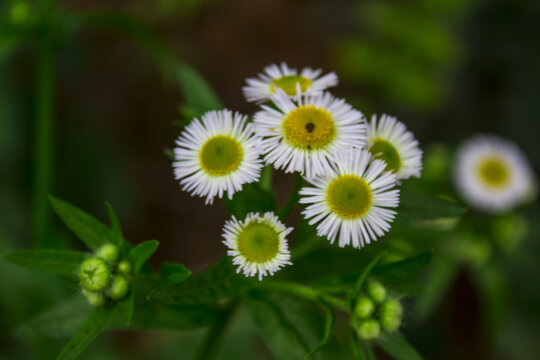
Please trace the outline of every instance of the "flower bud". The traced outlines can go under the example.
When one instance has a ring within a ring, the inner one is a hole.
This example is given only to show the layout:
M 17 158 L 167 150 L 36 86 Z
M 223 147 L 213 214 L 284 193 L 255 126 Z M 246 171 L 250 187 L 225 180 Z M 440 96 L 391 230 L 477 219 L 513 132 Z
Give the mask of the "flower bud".
M 102 291 L 106 289 L 109 284 L 110 280 L 110 274 L 108 266 L 105 261 L 99 258 L 93 257 L 95 258 L 90 258 L 83 261 L 80 267 L 79 276 L 79 281 L 81 286 L 85 289 L 91 291 Z
M 82 292 L 89 304 L 93 305 L 94 306 L 102 306 L 105 302 L 105 297 L 103 293 L 101 292 L 96 292 L 87 290 L 83 288 Z
M 119 249 L 116 245 L 112 244 L 104 244 L 96 253 L 96 255 L 111 264 L 115 264 L 119 257 Z
M 372 300 L 366 296 L 362 296 L 357 299 L 354 312 L 357 317 L 361 319 L 365 319 L 370 317 L 374 311 L 375 307 L 375 306 Z
M 118 265 L 118 272 L 122 273 L 126 275 L 130 274 L 132 269 L 131 264 L 129 261 L 125 260 L 121 261 L 120 261 Z
M 120 300 L 124 298 L 129 292 L 130 286 L 129 282 L 125 276 L 121 275 L 115 275 L 113 279 L 112 283 L 108 291 L 110 297 L 115 300 Z
M 381 306 L 379 310 L 379 319 L 382 326 L 384 330 L 388 332 L 393 332 L 400 328 L 403 314 L 403 308 L 401 304 L 398 300 L 394 299 L 389 299 L 384 302 Z
M 382 303 L 386 297 L 386 289 L 379 281 L 371 280 L 367 283 L 366 288 L 366 290 L 369 297 L 376 303 Z
M 378 322 L 374 319 L 369 319 L 363 321 L 359 323 L 356 330 L 358 335 L 360 339 L 365 340 L 370 340 L 376 338 L 380 335 L 380 326 Z

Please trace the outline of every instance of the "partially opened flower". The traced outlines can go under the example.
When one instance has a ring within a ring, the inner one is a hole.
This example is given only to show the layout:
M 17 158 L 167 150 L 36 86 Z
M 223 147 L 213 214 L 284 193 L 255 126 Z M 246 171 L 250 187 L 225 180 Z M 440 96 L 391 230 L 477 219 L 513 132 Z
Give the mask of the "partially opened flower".
M 405 179 L 411 177 L 419 177 L 422 169 L 422 150 L 418 147 L 418 142 L 404 124 L 396 120 L 396 118 L 383 114 L 378 121 L 377 115 L 373 115 L 368 128 L 367 146 L 373 157 L 384 161 L 387 165 L 385 170 L 395 172 L 397 179 Z
M 225 223 L 223 236 L 225 245 L 229 248 L 228 255 L 233 256 L 233 263 L 239 266 L 237 272 L 243 271 L 246 276 L 253 276 L 257 275 L 260 280 L 268 274 L 272 275 L 282 267 L 291 263 L 286 237 L 292 230 L 292 228 L 286 228 L 273 213 L 267 212 L 262 215 L 255 213 L 249 213 L 243 222 L 238 220 L 234 217 Z
M 315 186 L 301 189 L 300 194 L 300 203 L 309 205 L 303 212 L 310 225 L 317 224 L 317 232 L 319 236 L 326 236 L 332 244 L 337 238 L 340 248 L 350 244 L 358 249 L 384 235 L 390 228 L 396 212 L 390 209 L 399 206 L 399 190 L 391 190 L 396 184 L 396 177 L 394 173 L 384 171 L 386 164 L 380 160 L 372 160 L 370 153 L 365 150 L 353 149 L 340 152 L 335 171 L 329 175 L 306 180 Z
M 465 142 L 458 151 L 455 169 L 455 180 L 458 190 L 466 202 L 479 209 L 490 212 L 500 212 L 508 210 L 526 200 L 533 193 L 534 185 L 532 172 L 526 159 L 516 145 L 512 143 L 494 136 L 478 136 Z
M 275 93 L 277 88 L 283 90 L 287 95 L 291 96 L 301 94 L 314 94 L 319 93 L 328 88 L 338 84 L 338 78 L 334 72 L 321 76 L 322 70 L 320 69 L 314 70 L 308 67 L 301 70 L 300 75 L 296 69 L 290 68 L 283 62 L 280 67 L 274 64 L 265 67 L 264 72 L 258 75 L 258 78 L 250 78 L 246 79 L 247 85 L 242 88 L 247 101 L 261 103 L 270 99 L 272 94 Z
M 251 124 L 247 124 L 245 116 L 226 110 L 208 112 L 202 116 L 202 120 L 194 119 L 184 130 L 176 142 L 177 146 L 174 150 L 175 160 L 173 164 L 175 177 L 182 184 L 182 189 L 200 197 L 206 197 L 206 202 L 211 204 L 217 195 L 220 199 L 226 191 L 230 199 L 234 193 L 241 190 L 243 184 L 254 182 L 259 179 L 262 163 L 259 157 L 260 138 L 253 133 Z
M 266 106 L 254 116 L 256 134 L 263 136 L 262 149 L 266 163 L 271 164 L 277 169 L 283 169 L 287 172 L 293 172 L 297 171 L 310 177 L 326 174 L 332 171 L 333 158 L 338 150 L 354 146 L 365 146 L 367 125 L 362 114 L 353 108 L 343 100 L 335 98 L 327 93 L 313 96 L 299 97 L 296 102 L 289 98 L 283 91 L 279 90 L 271 97 L 277 109 Z

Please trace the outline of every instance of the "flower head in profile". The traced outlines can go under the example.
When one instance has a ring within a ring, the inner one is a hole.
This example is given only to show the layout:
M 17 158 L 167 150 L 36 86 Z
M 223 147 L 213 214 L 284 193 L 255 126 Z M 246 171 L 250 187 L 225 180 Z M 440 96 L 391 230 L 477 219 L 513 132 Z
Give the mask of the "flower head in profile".
M 182 184 L 182 189 L 194 195 L 206 198 L 206 203 L 211 204 L 217 195 L 220 199 L 226 191 L 230 199 L 234 193 L 241 190 L 243 184 L 258 181 L 262 165 L 259 155 L 260 138 L 253 133 L 251 124 L 247 124 L 245 116 L 226 110 L 220 111 L 210 111 L 203 115 L 201 120 L 195 119 L 186 127 L 176 142 L 177 146 L 174 150 L 175 160 L 173 164 L 175 177 Z
M 393 171 L 396 175 L 397 179 L 405 179 L 411 177 L 419 177 L 422 169 L 422 151 L 419 147 L 412 132 L 408 131 L 405 125 L 393 117 L 384 114 L 378 119 L 374 114 L 368 127 L 367 147 L 374 158 L 382 160 L 387 164 L 385 171 Z
M 233 256 L 233 263 L 238 266 L 237 272 L 243 271 L 245 276 L 258 276 L 259 280 L 268 274 L 272 275 L 282 267 L 291 263 L 286 237 L 292 230 L 292 228 L 286 228 L 272 212 L 267 212 L 262 215 L 255 213 L 251 213 L 241 222 L 234 217 L 225 223 L 223 235 L 224 240 L 223 243 L 229 248 L 228 255 Z
M 260 103 L 271 99 L 272 94 L 274 94 L 278 88 L 285 92 L 288 96 L 292 96 L 302 94 L 314 94 L 319 93 L 328 88 L 337 85 L 338 79 L 334 72 L 321 76 L 322 70 L 320 69 L 314 70 L 308 67 L 301 70 L 300 75 L 296 69 L 290 68 L 284 62 L 279 66 L 273 64 L 265 67 L 264 72 L 259 74 L 257 78 L 250 78 L 246 79 L 247 85 L 242 88 L 247 101 Z
M 340 152 L 335 170 L 329 175 L 305 180 L 313 184 L 313 187 L 307 187 L 300 190 L 300 203 L 309 205 L 302 213 L 311 225 L 317 224 L 317 232 L 319 236 L 326 236 L 333 244 L 337 238 L 340 247 L 352 244 L 355 248 L 359 248 L 384 235 L 390 228 L 396 212 L 390 209 L 399 206 L 399 190 L 391 190 L 396 184 L 396 177 L 393 173 L 384 171 L 387 164 L 380 160 L 372 160 L 370 153 L 365 150 L 355 149 Z
M 299 97 L 295 100 L 291 99 L 283 91 L 279 90 L 271 97 L 277 109 L 267 106 L 263 106 L 261 111 L 255 114 L 254 123 L 257 134 L 263 137 L 262 148 L 265 162 L 272 165 L 277 169 L 283 169 L 287 172 L 299 172 L 309 177 L 326 174 L 332 171 L 333 157 L 341 149 L 356 146 L 365 146 L 367 125 L 362 114 L 353 108 L 343 100 L 334 97 L 328 93 L 311 96 Z
M 457 155 L 454 175 L 457 188 L 465 201 L 478 209 L 489 212 L 502 212 L 510 209 L 531 197 L 534 190 L 534 177 L 527 161 L 516 145 L 512 143 L 494 136 L 481 135 L 471 139 L 464 143 L 459 150 Z

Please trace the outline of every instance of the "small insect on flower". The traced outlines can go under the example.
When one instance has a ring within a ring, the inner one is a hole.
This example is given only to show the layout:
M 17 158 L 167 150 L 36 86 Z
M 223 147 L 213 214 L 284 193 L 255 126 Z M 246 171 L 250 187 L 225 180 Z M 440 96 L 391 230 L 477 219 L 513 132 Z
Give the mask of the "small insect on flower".
M 278 109 L 274 109 L 268 106 L 262 106 L 263 110 L 256 113 L 254 119 L 256 133 L 263 137 L 262 146 L 265 162 L 272 165 L 277 169 L 283 169 L 287 172 L 299 172 L 310 177 L 327 174 L 332 171 L 333 157 L 340 149 L 356 146 L 364 146 L 366 142 L 367 124 L 362 114 L 353 108 L 343 100 L 335 98 L 328 93 L 312 96 L 301 97 L 294 101 L 289 98 L 283 91 L 279 90 L 271 97 Z
M 247 85 L 242 88 L 247 101 L 260 103 L 271 99 L 271 95 L 276 92 L 277 87 L 282 90 L 288 95 L 291 96 L 302 94 L 317 94 L 328 88 L 338 84 L 338 78 L 334 72 L 321 76 L 322 70 L 320 69 L 314 70 L 308 67 L 302 69 L 299 75 L 296 69 L 289 68 L 286 63 L 282 63 L 280 67 L 274 64 L 265 67 L 264 72 L 258 75 L 258 78 L 250 78 L 246 79 Z
M 526 200 L 534 194 L 534 177 L 527 161 L 516 145 L 512 143 L 494 136 L 481 135 L 469 140 L 462 145 L 458 152 L 454 172 L 455 183 L 464 200 L 478 209 L 489 212 L 502 212 L 510 209 Z
M 229 248 L 228 255 L 233 256 L 233 264 L 239 265 L 237 272 L 243 271 L 245 276 L 254 276 L 258 274 L 259 281 L 268 274 L 272 275 L 282 267 L 291 263 L 286 237 L 292 230 L 292 228 L 286 228 L 272 212 L 267 212 L 262 215 L 255 213 L 249 213 L 244 221 L 239 221 L 234 217 L 225 223 L 223 236 L 224 240 L 223 243 Z
M 241 190 L 243 184 L 254 182 L 259 179 L 262 165 L 259 155 L 260 138 L 253 133 L 251 124 L 247 123 L 247 117 L 227 110 L 208 112 L 202 116 L 202 120 L 194 119 L 184 130 L 176 142 L 177 146 L 174 150 L 175 160 L 173 164 L 175 177 L 182 184 L 182 189 L 189 192 L 195 196 L 206 197 L 205 204 L 212 204 L 215 197 L 221 198 L 226 191 L 230 199 L 234 193 Z
M 390 209 L 399 206 L 399 190 L 391 190 L 396 184 L 396 177 L 394 173 L 384 171 L 387 164 L 380 160 L 373 160 L 369 152 L 359 149 L 351 149 L 340 152 L 335 170 L 328 176 L 305 179 L 315 187 L 306 187 L 300 190 L 300 203 L 309 204 L 303 212 L 310 225 L 318 223 L 317 232 L 319 236 L 326 236 L 332 244 L 338 237 L 340 247 L 352 244 L 355 248 L 359 248 L 384 235 L 390 228 L 396 212 Z
M 377 116 L 373 115 L 368 128 L 367 147 L 374 158 L 383 160 L 387 165 L 385 170 L 395 172 L 397 179 L 405 179 L 411 177 L 419 177 L 422 169 L 422 151 L 418 146 L 418 142 L 414 137 L 413 132 L 408 131 L 405 125 L 393 117 L 383 114 L 378 121 Z

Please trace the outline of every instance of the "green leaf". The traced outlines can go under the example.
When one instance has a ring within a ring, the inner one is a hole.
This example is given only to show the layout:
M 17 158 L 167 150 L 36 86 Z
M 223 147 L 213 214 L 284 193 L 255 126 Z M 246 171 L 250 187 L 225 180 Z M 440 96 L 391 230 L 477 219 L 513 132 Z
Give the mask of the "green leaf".
M 113 242 L 117 245 L 121 247 L 126 247 L 127 243 L 124 239 L 122 233 L 121 227 L 117 216 L 114 210 L 111 205 L 107 202 L 105 202 L 106 207 L 108 212 L 112 238 Z
M 247 298 L 246 303 L 264 341 L 276 358 L 282 360 L 293 360 L 305 358 L 308 354 L 320 344 L 320 340 L 325 334 L 327 325 L 323 319 L 320 312 L 315 304 L 298 298 L 282 294 L 267 294 L 253 293 Z M 332 337 L 327 345 L 312 354 L 311 359 L 344 359 L 341 349 L 337 346 L 336 341 Z
M 375 341 L 384 351 L 397 360 L 422 360 L 421 356 L 414 347 L 407 342 L 399 333 L 392 333 L 390 334 L 386 334 L 376 339 Z
M 168 304 L 175 305 L 210 303 L 223 299 L 235 296 L 246 291 L 250 287 L 257 283 L 257 280 L 252 279 L 236 273 L 236 269 L 232 264 L 230 257 L 225 257 L 201 273 L 192 276 L 182 283 L 173 284 L 164 288 L 152 291 L 149 296 L 150 299 Z
M 426 194 L 418 180 L 411 180 L 402 185 L 400 199 L 400 205 L 397 211 L 398 214 L 394 223 L 398 227 L 403 225 L 412 226 L 424 226 L 444 224 L 444 221 L 451 221 L 457 219 L 463 215 L 467 209 L 453 201 L 433 194 Z
M 372 272 L 372 275 L 379 278 L 386 283 L 394 283 L 412 278 L 422 271 L 431 261 L 433 253 L 429 251 L 400 261 L 375 267 Z
M 115 242 L 111 230 L 100 222 L 80 209 L 50 195 L 50 201 L 54 210 L 63 221 L 90 249 L 95 250 L 107 243 Z
M 27 337 L 44 336 L 56 338 L 62 338 L 69 337 L 76 333 L 77 329 L 83 325 L 92 309 L 84 297 L 79 294 L 78 295 L 57 304 L 50 309 L 42 313 L 36 317 L 21 325 L 15 329 L 15 335 L 21 337 Z
M 136 246 L 129 251 L 128 257 L 132 263 L 133 267 L 133 273 L 138 273 L 142 266 L 151 256 L 157 249 L 160 243 L 156 240 L 150 240 L 141 243 Z
M 160 273 L 160 275 L 166 286 L 183 282 L 191 275 L 191 271 L 181 264 L 176 264 L 164 262 L 162 266 Z
M 134 309 L 134 298 L 133 289 L 128 296 L 119 303 L 119 309 L 121 317 L 123 322 L 126 326 L 130 325 L 131 322 L 133 317 Z
M 319 344 L 312 350 L 310 352 L 306 357 L 306 359 L 310 359 L 315 353 L 330 341 L 333 334 L 334 329 L 335 325 L 335 316 L 333 311 L 331 307 L 326 303 L 322 302 L 323 307 L 324 305 L 326 315 L 325 318 L 325 329 L 323 337 Z
M 116 309 L 116 305 L 110 304 L 106 306 L 95 308 L 89 315 L 86 321 L 71 340 L 66 345 L 57 359 L 60 360 L 69 360 L 77 358 L 80 354 L 102 331 L 108 324 L 114 315 Z
M 134 314 L 130 327 L 131 329 L 152 330 L 186 330 L 198 328 L 210 325 L 215 321 L 218 312 L 216 308 L 211 306 L 201 305 L 170 306 L 165 304 L 147 300 L 146 298 L 152 289 L 156 289 L 161 285 L 162 281 L 160 277 L 155 275 L 138 274 L 132 279 L 135 304 L 137 310 Z
M 193 68 L 185 63 L 183 63 L 178 66 L 177 74 L 186 102 L 190 109 L 196 109 L 203 112 L 211 110 L 218 110 L 224 107 L 214 92 L 201 75 Z
M 399 261 L 383 265 L 375 266 L 371 272 L 371 275 L 379 279 L 385 283 L 396 283 L 411 279 L 427 266 L 431 260 L 432 256 L 432 252 L 425 252 L 415 256 Z M 364 270 L 341 273 L 331 274 L 317 280 L 313 283 L 313 287 L 323 291 L 338 292 L 351 288 L 363 271 Z M 410 284 L 407 288 L 411 288 Z
M 242 191 L 235 193 L 232 199 L 225 198 L 224 201 L 226 207 L 229 214 L 241 219 L 245 218 L 246 215 L 251 212 L 258 212 L 263 213 L 269 211 L 275 211 L 275 201 L 272 192 L 265 190 L 257 183 L 250 183 L 248 184 L 244 184 Z
M 5 256 L 5 259 L 17 265 L 42 272 L 50 273 L 59 275 L 70 276 L 77 276 L 81 262 L 86 258 L 87 254 L 81 252 L 64 250 L 40 249 L 42 250 L 32 250 L 18 251 L 10 253 Z

